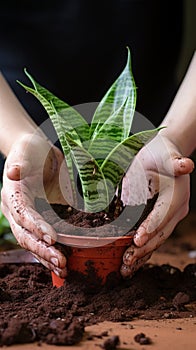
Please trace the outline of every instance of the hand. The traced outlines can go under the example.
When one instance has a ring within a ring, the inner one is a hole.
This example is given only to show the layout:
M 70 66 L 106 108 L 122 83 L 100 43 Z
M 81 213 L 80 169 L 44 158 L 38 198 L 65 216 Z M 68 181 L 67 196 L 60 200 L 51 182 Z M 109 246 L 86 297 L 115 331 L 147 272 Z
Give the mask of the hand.
M 125 251 L 123 259 L 123 264 L 121 268 L 121 273 L 123 277 L 131 277 L 151 256 L 153 251 L 157 249 L 168 238 L 179 221 L 183 219 L 187 214 L 189 209 L 189 201 L 190 193 L 189 174 L 194 170 L 194 164 L 192 160 L 182 156 L 176 146 L 166 137 L 161 137 L 158 135 L 138 153 L 125 178 L 124 185 L 125 192 L 124 197 L 126 204 L 132 203 L 132 195 L 135 191 L 131 184 L 131 177 L 136 176 L 136 184 L 138 179 L 138 183 L 140 187 L 140 199 L 145 195 L 150 199 L 157 193 L 159 194 L 153 209 L 137 230 L 132 245 Z M 141 182 L 141 169 L 142 167 L 145 177 Z M 141 191 L 142 184 L 145 184 L 146 187 Z
M 14 144 L 6 160 L 4 169 L 2 195 L 2 211 L 9 221 L 12 231 L 20 245 L 24 248 L 31 251 L 38 259 L 39 261 L 62 278 L 66 276 L 66 257 L 52 245 L 56 242 L 56 234 L 54 230 L 42 217 L 35 209 L 34 201 L 36 197 L 47 198 L 49 202 L 66 204 L 59 183 L 59 172 L 61 171 L 66 180 L 69 178 L 63 156 L 60 150 L 38 135 L 33 135 L 29 134 L 24 136 Z M 71 203 L 71 194 L 67 189 L 71 187 L 66 187 L 65 190 L 70 197 Z

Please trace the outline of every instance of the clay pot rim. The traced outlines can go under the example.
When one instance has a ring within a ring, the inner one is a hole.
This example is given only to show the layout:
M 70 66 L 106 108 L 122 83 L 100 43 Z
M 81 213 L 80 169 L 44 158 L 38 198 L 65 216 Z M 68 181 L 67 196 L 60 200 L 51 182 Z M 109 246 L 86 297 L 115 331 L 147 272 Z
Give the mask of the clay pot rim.
M 129 235 L 110 237 L 104 237 L 88 236 L 84 236 L 70 235 L 62 233 L 57 233 L 57 242 L 63 244 L 67 246 L 77 247 L 84 248 L 89 248 L 98 247 L 102 246 L 107 245 L 116 241 L 117 246 L 118 245 L 123 245 L 133 239 L 134 233 L 129 233 Z

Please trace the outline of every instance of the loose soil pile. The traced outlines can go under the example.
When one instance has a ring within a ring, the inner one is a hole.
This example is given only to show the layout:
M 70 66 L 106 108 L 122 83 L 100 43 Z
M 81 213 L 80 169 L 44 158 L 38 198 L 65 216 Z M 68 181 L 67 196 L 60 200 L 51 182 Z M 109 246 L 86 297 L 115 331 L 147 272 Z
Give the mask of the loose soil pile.
M 136 319 L 158 319 L 173 318 L 196 317 L 196 310 L 193 304 L 196 300 L 196 264 L 188 264 L 183 271 L 175 267 L 168 265 L 159 266 L 147 264 L 137 272 L 133 278 L 125 280 L 117 278 L 115 274 L 110 274 L 104 287 L 98 283 L 88 284 L 84 276 L 70 271 L 67 279 L 61 288 L 52 287 L 51 273 L 41 264 L 5 264 L 0 266 L 0 346 L 35 342 L 59 345 L 74 345 L 81 340 L 85 332 L 85 326 L 91 325 L 105 321 L 119 322 L 123 323 Z M 104 349 L 115 349 L 119 342 L 118 336 L 105 340 Z M 42 201 L 40 211 L 49 217 L 50 208 L 45 207 Z M 142 344 L 150 341 L 142 334 L 135 340 Z M 49 222 L 53 224 L 63 224 L 64 219 L 58 213 L 56 222 Z M 92 276 L 96 282 L 96 275 L 95 270 Z M 99 226 L 100 222 L 95 221 L 95 226 Z
M 52 286 L 50 272 L 40 264 L 7 264 L 0 266 L 0 345 L 9 345 L 19 343 L 28 343 L 36 341 L 50 344 L 63 345 L 73 345 L 81 340 L 85 330 L 85 326 L 104 321 L 123 322 L 132 320 L 136 318 L 149 319 L 179 318 L 186 317 L 196 317 L 196 310 L 191 306 L 196 300 L 196 264 L 188 264 L 183 271 L 169 265 L 156 266 L 146 264 L 143 268 L 139 270 L 131 280 L 123 280 L 116 282 L 115 276 L 110 276 L 105 287 L 90 288 L 84 282 L 80 275 L 70 274 L 63 287 L 58 288 Z

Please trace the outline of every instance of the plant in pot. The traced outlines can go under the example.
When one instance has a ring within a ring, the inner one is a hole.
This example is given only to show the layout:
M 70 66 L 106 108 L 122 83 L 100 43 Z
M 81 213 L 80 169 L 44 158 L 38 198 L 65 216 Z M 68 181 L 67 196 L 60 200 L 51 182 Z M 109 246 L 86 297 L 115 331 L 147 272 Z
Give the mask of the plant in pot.
M 67 263 L 68 271 L 79 271 L 88 280 L 97 278 L 103 284 L 111 272 L 119 273 L 123 254 L 132 241 L 133 235 L 130 224 L 130 215 L 135 216 L 130 206 L 124 206 L 121 199 L 123 179 L 133 159 L 140 149 L 156 135 L 159 129 L 145 130 L 131 135 L 131 130 L 136 104 L 136 88 L 131 68 L 130 52 L 128 47 L 128 56 L 126 66 L 120 75 L 107 92 L 96 108 L 90 124 L 86 121 L 78 111 L 61 100 L 39 84 L 24 70 L 34 86 L 29 87 L 19 82 L 26 90 L 34 95 L 43 105 L 51 119 L 59 139 L 65 158 L 70 178 L 74 201 L 71 205 L 64 206 L 64 215 L 61 208 L 61 215 L 53 204 L 52 208 L 61 225 L 54 225 L 57 232 L 58 241 L 65 247 L 64 251 L 67 257 Z M 77 205 L 79 199 L 77 182 L 75 173 L 79 179 L 82 196 L 83 207 Z M 52 273 L 54 285 L 59 286 L 63 284 L 63 280 Z M 74 225 L 69 220 L 72 214 L 80 218 L 79 223 Z M 89 218 L 87 228 L 82 221 Z M 88 225 L 90 220 L 93 225 Z

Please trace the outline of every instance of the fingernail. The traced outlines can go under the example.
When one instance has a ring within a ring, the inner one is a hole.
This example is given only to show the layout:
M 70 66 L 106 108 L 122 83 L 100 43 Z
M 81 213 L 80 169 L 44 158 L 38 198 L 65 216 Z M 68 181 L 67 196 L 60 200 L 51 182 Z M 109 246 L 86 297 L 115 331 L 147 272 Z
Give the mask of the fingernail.
M 53 256 L 50 260 L 52 264 L 58 267 L 59 265 L 58 259 L 54 257 Z
M 47 235 L 44 235 L 43 238 L 44 241 L 50 245 L 52 244 L 52 240 L 51 236 Z
M 21 175 L 21 169 L 19 165 L 11 164 L 12 165 L 7 165 L 7 174 L 9 178 L 15 180 L 19 180 Z
M 132 256 L 133 255 L 129 252 L 126 252 L 124 255 L 123 260 L 126 262 L 130 260 Z
M 60 274 L 58 270 L 54 269 L 53 271 L 59 278 L 60 276 Z
M 53 237 L 54 240 L 55 238 L 55 234 L 52 229 L 50 225 L 42 220 L 38 220 L 37 223 L 39 224 L 41 232 L 45 235 L 48 236 Z M 50 233 L 50 234 L 48 233 L 49 231 Z
M 123 264 L 121 268 L 121 273 L 124 278 L 128 278 L 132 277 L 135 272 L 135 265 L 129 266 Z
M 132 254 L 126 253 L 124 257 L 123 258 L 123 262 L 127 265 L 131 265 L 136 259 Z
M 146 234 L 142 234 L 139 232 L 137 232 L 134 238 L 134 243 L 139 247 L 143 246 L 148 240 L 148 235 Z
M 130 276 L 130 269 L 127 265 L 123 264 L 121 267 L 121 270 L 120 271 L 123 277 L 125 278 Z

